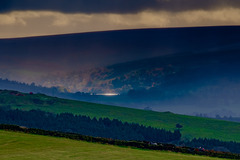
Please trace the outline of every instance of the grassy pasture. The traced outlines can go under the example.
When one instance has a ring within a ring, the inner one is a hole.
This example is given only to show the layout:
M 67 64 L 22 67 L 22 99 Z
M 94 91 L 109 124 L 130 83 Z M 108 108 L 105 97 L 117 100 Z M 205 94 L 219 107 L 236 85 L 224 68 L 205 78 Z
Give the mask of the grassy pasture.
M 139 160 L 167 160 L 220 160 L 220 158 L 214 158 L 202 156 L 198 156 L 185 154 L 162 151 L 155 151 L 136 149 L 125 147 L 120 147 L 116 146 L 93 143 L 81 141 L 77 141 L 64 138 L 48 137 L 49 136 L 34 135 L 22 133 L 5 131 L 0 130 L 0 159 L 3 160 L 42 160 L 40 159 L 47 160 L 73 160 L 77 159 L 86 160 L 96 159 L 101 160 L 111 160 L 115 159 L 122 160 L 130 160 L 134 159 Z

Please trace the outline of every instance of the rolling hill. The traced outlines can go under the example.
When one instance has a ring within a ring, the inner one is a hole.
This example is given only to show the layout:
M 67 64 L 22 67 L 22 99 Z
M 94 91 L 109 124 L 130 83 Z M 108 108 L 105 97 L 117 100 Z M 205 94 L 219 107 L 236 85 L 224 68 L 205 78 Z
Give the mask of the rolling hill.
M 74 60 L 80 63 L 75 65 L 80 66 L 86 63 L 95 62 L 90 60 L 97 60 L 99 63 L 107 65 L 123 62 L 144 59 L 168 54 L 192 52 L 193 53 L 201 53 L 205 51 L 229 49 L 238 48 L 240 40 L 239 35 L 240 30 L 238 26 L 226 26 L 224 27 L 201 27 L 179 28 L 146 29 L 137 29 L 127 30 L 111 31 L 95 32 L 47 36 L 6 39 L 0 39 L 0 45 L 1 49 L 0 53 L 6 53 L 1 58 L 5 58 L 18 53 L 19 62 L 15 62 L 16 65 L 23 60 L 27 55 L 29 59 L 33 58 L 33 60 L 38 59 L 39 61 L 46 60 L 47 57 L 54 57 L 55 61 L 51 62 L 55 64 L 65 60 L 70 65 Z M 89 60 L 85 62 L 86 54 L 87 52 Z M 68 59 L 63 59 L 67 53 L 69 57 Z M 62 63 L 57 65 L 62 66 Z M 77 58 L 76 55 L 80 55 Z M 43 63 L 42 65 L 47 65 Z
M 240 48 L 232 50 L 212 51 L 195 54 L 191 53 L 187 53 L 168 55 L 158 57 L 118 64 L 96 69 L 89 72 L 91 76 L 85 80 L 89 83 L 86 85 L 89 89 L 93 88 L 92 92 L 101 93 L 123 93 L 119 96 L 115 97 L 95 97 L 89 100 L 93 102 L 116 105 L 135 108 L 142 108 L 149 107 L 157 111 L 171 111 L 175 113 L 185 114 L 202 113 L 216 113 L 214 116 L 221 110 L 226 110 L 232 113 L 231 115 L 223 114 L 223 116 L 239 116 L 240 114 L 239 110 L 240 98 L 239 100 L 240 67 L 239 63 L 240 59 Z M 80 72 L 69 73 L 69 74 L 61 79 L 57 80 L 56 83 L 61 84 L 69 83 L 71 87 L 75 84 L 81 84 L 82 79 L 86 76 Z
M 239 96 L 240 72 L 240 67 L 239 63 L 240 59 L 240 26 L 225 26 L 223 27 L 203 27 L 148 29 L 138 29 L 84 33 L 7 39 L 0 39 L 0 66 L 2 69 L 0 72 L 0 78 L 6 78 L 20 82 L 30 83 L 47 87 L 51 87 L 56 86 L 52 90 L 44 89 L 45 94 L 68 98 L 135 108 L 151 108 L 156 111 L 170 111 L 174 113 L 196 115 L 194 112 L 206 114 L 211 113 L 216 114 L 223 110 L 226 111 L 222 116 L 240 116 L 239 108 L 240 100 Z M 81 92 L 101 94 L 106 93 L 117 93 L 126 96 L 110 97 L 90 97 L 84 98 L 77 95 L 70 95 L 74 92 Z M 21 86 L 15 86 L 2 89 L 27 90 Z M 59 95 L 53 93 L 59 91 L 65 93 L 70 93 L 69 95 L 59 94 Z
M 136 123 L 141 124 L 146 126 L 150 126 L 158 128 L 164 128 L 168 130 L 174 130 L 177 123 L 179 123 L 184 126 L 181 130 L 183 135 L 183 139 L 191 139 L 195 137 L 209 138 L 213 138 L 222 140 L 227 141 L 233 141 L 240 142 L 240 138 L 239 136 L 240 132 L 239 127 L 240 127 L 240 123 L 230 122 L 206 118 L 203 118 L 190 116 L 174 114 L 169 112 L 158 112 L 141 110 L 121 107 L 99 104 L 62 99 L 61 99 L 40 94 L 27 94 L 21 93 L 14 91 L 0 90 L 0 106 L 7 108 L 27 110 L 38 109 L 50 112 L 57 113 L 61 113 L 66 112 L 70 113 L 90 116 L 91 118 L 95 117 L 98 118 L 103 117 L 107 117 L 111 119 L 116 119 L 120 120 L 124 122 Z
M 153 151 L 114 146 L 88 142 L 71 140 L 69 139 L 52 137 L 37 135 L 33 135 L 29 134 L 6 131 L 0 131 L 0 156 L 2 160 L 17 159 L 17 160 L 28 159 L 62 159 L 66 160 L 71 159 L 71 160 L 78 159 L 105 159 L 103 160 L 122 159 L 126 160 L 129 159 L 139 159 L 137 160 L 146 159 L 152 160 L 159 159 L 166 160 L 164 159 L 172 160 L 180 159 L 185 160 L 203 160 L 220 160 L 220 158 L 213 158 L 202 156 L 197 156 L 185 154 L 168 152 L 164 151 Z
M 116 64 L 168 55 L 181 54 L 189 54 L 193 56 L 196 54 L 207 54 L 213 52 L 217 53 L 226 52 L 230 52 L 239 53 L 240 40 L 239 35 L 240 31 L 240 27 L 236 26 L 226 26 L 224 27 L 202 27 L 180 28 L 150 29 L 144 29 L 126 30 L 84 33 L 49 36 L 18 38 L 12 39 L 0 39 L 0 60 L 2 67 L 6 69 L 0 72 L 0 77 L 30 83 L 34 82 L 41 85 L 48 86 L 62 86 L 72 91 L 93 92 L 108 91 L 109 89 L 116 89 L 116 91 L 121 91 L 122 83 L 119 88 L 119 79 L 112 79 L 109 77 L 116 78 L 116 74 L 121 73 L 117 77 L 122 78 L 121 76 L 123 67 Z M 170 72 L 167 75 L 177 66 L 170 67 L 169 64 L 177 62 L 177 57 L 171 61 L 166 61 L 170 63 L 150 69 L 158 68 L 160 73 L 162 67 Z M 191 58 L 183 61 L 180 57 L 182 65 L 191 62 Z M 98 82 L 99 75 L 101 81 L 106 75 L 108 79 L 104 83 Z M 114 69 L 113 75 L 109 75 L 103 74 L 112 69 Z M 148 87 L 152 85 L 151 79 L 146 85 L 146 81 L 144 85 Z M 130 64 L 130 71 L 134 72 L 134 66 Z M 99 70 L 89 68 L 104 67 Z M 72 72 L 76 72 L 75 76 L 70 76 Z M 113 88 L 111 86 L 113 80 L 115 85 Z M 10 69 L 6 63 L 11 63 Z M 20 65 L 24 62 L 24 66 Z M 135 67 L 139 67 L 139 63 Z M 112 66 L 106 68 L 105 66 Z

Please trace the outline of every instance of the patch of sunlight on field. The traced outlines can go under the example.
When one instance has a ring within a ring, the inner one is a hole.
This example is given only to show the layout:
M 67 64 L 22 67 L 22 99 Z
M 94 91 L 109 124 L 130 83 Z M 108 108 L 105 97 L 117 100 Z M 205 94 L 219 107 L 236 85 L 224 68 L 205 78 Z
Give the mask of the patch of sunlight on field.
M 218 158 L 213 158 L 202 156 L 196 156 L 185 154 L 168 152 L 164 151 L 153 151 L 137 149 L 134 149 L 126 147 L 120 147 L 116 146 L 99 144 L 73 140 L 62 138 L 50 137 L 46 136 L 34 135 L 21 133 L 5 131 L 0 131 L 0 159 L 3 160 L 54 160 L 75 160 L 79 159 L 84 160 L 111 160 L 115 159 L 120 160 L 180 160 L 221 160 Z

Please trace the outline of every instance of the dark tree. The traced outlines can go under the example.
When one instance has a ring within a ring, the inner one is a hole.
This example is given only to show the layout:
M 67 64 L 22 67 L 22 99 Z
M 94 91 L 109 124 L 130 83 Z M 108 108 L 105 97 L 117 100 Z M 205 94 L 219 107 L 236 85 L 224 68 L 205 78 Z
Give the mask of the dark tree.
M 183 126 L 181 124 L 177 123 L 176 126 L 176 128 L 181 129 Z
M 65 132 L 76 133 L 96 137 L 102 137 L 115 139 L 126 140 L 133 140 L 155 142 L 165 142 L 163 143 L 178 141 L 181 139 L 181 135 L 179 131 L 172 132 L 161 129 L 150 127 L 145 126 L 133 123 L 124 123 L 116 119 L 111 120 L 107 118 L 92 118 L 85 116 L 79 115 L 75 115 L 68 113 L 55 114 L 38 110 L 24 111 L 16 109 L 17 110 L 8 110 L 0 108 L 0 124 L 13 124 L 23 126 L 30 128 L 35 128 L 47 130 L 51 130 Z M 36 101 L 37 104 L 41 102 Z

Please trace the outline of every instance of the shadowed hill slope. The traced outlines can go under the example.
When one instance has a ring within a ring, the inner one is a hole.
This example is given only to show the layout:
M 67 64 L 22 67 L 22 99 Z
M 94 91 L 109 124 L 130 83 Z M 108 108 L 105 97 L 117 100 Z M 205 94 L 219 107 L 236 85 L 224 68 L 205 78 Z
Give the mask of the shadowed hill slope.
M 67 69 L 73 70 L 73 67 L 79 67 L 84 66 L 90 63 L 94 66 L 99 65 L 108 65 L 128 61 L 147 58 L 169 54 L 176 53 L 184 53 L 186 52 L 197 53 L 205 51 L 229 49 L 233 49 L 240 46 L 240 27 L 203 27 L 181 28 L 155 29 L 145 29 L 127 30 L 113 31 L 97 32 L 73 34 L 24 38 L 8 39 L 0 39 L 0 58 L 3 63 L 7 59 L 14 62 L 16 66 L 27 58 L 30 62 L 25 65 L 42 65 L 43 68 L 49 64 L 43 62 L 49 61 L 53 62 L 52 67 L 58 67 L 62 69 L 68 67 Z M 12 59 L 15 55 L 19 62 Z

